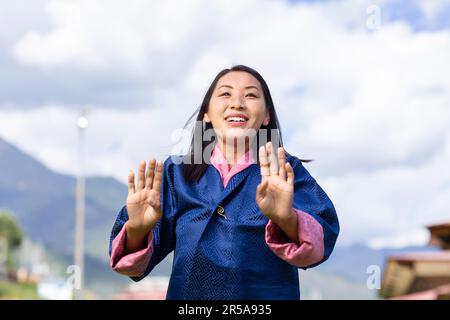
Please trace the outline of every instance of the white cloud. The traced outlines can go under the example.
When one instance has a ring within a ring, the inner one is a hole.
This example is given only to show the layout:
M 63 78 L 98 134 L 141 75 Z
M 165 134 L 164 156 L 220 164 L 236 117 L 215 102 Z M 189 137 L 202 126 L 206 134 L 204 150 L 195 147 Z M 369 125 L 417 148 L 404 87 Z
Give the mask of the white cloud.
M 170 149 L 164 146 L 175 129 L 179 128 L 199 104 L 211 80 L 220 69 L 238 63 L 248 64 L 261 72 L 271 88 L 283 128 L 288 150 L 302 158 L 313 158 L 317 161 L 307 166 L 335 203 L 341 218 L 343 242 L 366 241 L 380 245 L 387 239 L 395 243 L 419 241 L 422 225 L 444 219 L 450 208 L 447 200 L 450 196 L 448 165 L 450 158 L 450 30 L 417 33 L 405 22 L 384 22 L 376 32 L 366 28 L 367 8 L 373 1 L 334 1 L 292 5 L 281 1 L 242 1 L 238 4 L 227 1 L 134 1 L 125 7 L 121 1 L 49 1 L 47 9 L 51 30 L 29 30 L 10 48 L 24 68 L 40 68 L 50 74 L 55 70 L 80 79 L 85 86 L 79 93 L 87 101 L 99 96 L 92 105 L 88 134 L 89 173 L 109 174 L 124 180 L 128 170 L 150 154 L 162 158 Z M 66 172 L 76 172 L 76 112 L 62 104 L 57 107 L 45 107 L 32 111 L 0 110 L 0 134 L 33 154 L 53 168 Z M 108 108 L 117 96 L 124 108 Z M 376 1 L 382 10 L 388 10 L 383 1 Z M 427 7 L 430 19 L 436 11 Z M 58 119 L 47 124 L 40 119 Z M 69 100 L 66 105 L 83 106 Z
M 432 1 L 414 0 L 415 3 L 424 15 L 427 20 L 431 20 L 438 18 L 441 13 L 442 13 L 444 9 L 448 8 L 450 5 L 450 1 L 448 0 Z
M 388 248 L 402 248 L 406 246 L 424 246 L 428 244 L 429 237 L 429 233 L 424 230 L 411 230 L 407 233 L 403 233 L 392 237 L 385 238 L 379 237 L 381 238 L 375 238 L 369 241 L 368 245 L 373 249 Z
M 89 175 L 109 175 L 115 177 L 124 183 L 130 169 L 136 170 L 140 160 L 149 160 L 151 156 L 162 161 L 175 150 L 177 140 L 171 140 L 173 125 L 178 125 L 181 129 L 188 114 L 180 113 L 177 107 L 157 106 L 152 108 L 142 109 L 135 111 L 120 111 L 113 109 L 104 109 L 92 110 L 87 116 L 89 124 L 85 132 L 85 173 Z M 54 170 L 70 174 L 75 174 L 79 171 L 78 138 L 77 120 L 79 115 L 76 111 L 58 106 L 47 106 L 32 111 L 14 110 L 15 109 L 0 110 L 0 136 L 20 147 L 26 152 L 34 156 Z
M 326 190 L 340 212 L 342 232 L 340 240 L 344 243 L 350 243 L 356 238 L 369 240 L 374 245 L 387 244 L 388 241 L 392 241 L 391 246 L 397 246 L 400 241 L 410 241 L 410 244 L 424 243 L 426 231 L 424 227 L 429 224 L 440 223 L 448 219 L 448 200 L 450 196 L 450 173 L 448 166 L 450 155 L 450 134 L 447 134 L 445 147 L 436 155 L 429 157 L 427 162 L 418 166 L 410 165 L 402 165 L 384 168 L 374 171 L 351 173 L 340 176 L 326 178 L 318 181 Z

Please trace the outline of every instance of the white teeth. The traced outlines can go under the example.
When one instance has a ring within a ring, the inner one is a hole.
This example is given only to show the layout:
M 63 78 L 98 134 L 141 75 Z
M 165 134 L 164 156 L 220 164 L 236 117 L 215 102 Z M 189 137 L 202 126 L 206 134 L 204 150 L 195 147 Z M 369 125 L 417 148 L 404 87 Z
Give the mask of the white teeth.
M 245 118 L 239 117 L 231 117 L 226 120 L 230 122 L 232 121 L 233 122 L 245 122 L 246 120 Z

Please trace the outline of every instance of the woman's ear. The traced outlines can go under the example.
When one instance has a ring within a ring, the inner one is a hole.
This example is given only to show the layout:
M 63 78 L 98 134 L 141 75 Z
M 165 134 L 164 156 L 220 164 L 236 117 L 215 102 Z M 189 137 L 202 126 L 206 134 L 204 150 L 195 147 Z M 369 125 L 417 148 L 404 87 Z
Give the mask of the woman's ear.
M 267 114 L 264 120 L 263 121 L 263 125 L 266 126 L 268 125 L 270 121 L 270 117 L 268 113 Z
M 210 123 L 211 121 L 207 113 L 204 113 L 204 115 L 203 119 L 206 123 Z

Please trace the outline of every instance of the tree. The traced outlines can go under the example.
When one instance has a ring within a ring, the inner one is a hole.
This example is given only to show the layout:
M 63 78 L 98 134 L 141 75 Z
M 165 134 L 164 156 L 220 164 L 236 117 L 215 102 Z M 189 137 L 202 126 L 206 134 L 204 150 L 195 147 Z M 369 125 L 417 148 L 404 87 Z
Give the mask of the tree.
M 22 241 L 23 235 L 22 231 L 15 218 L 10 214 L 6 212 L 0 212 L 0 267 L 2 267 L 2 264 L 6 263 L 6 269 L 12 269 L 14 266 L 14 262 L 12 256 L 12 251 L 20 245 Z

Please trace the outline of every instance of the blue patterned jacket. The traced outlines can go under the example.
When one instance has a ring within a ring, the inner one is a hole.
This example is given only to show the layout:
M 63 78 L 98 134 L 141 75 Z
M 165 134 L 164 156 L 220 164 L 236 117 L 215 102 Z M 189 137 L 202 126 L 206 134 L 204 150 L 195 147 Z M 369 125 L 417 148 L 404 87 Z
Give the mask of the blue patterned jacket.
M 260 211 L 255 200 L 256 189 L 261 180 L 259 166 L 254 164 L 233 176 L 224 189 L 219 172 L 210 164 L 198 183 L 190 184 L 183 177 L 183 164 L 176 164 L 181 158 L 169 157 L 164 163 L 164 172 L 161 195 L 163 216 L 154 229 L 153 250 L 149 263 L 144 274 L 139 277 L 130 277 L 136 282 L 147 276 L 170 252 L 174 251 L 173 265 L 166 299 L 212 299 L 216 300 L 261 299 L 300 299 L 298 268 L 281 259 L 270 250 L 265 241 L 265 229 L 268 219 Z M 319 222 L 323 229 L 325 254 L 321 261 L 308 267 L 313 267 L 328 259 L 334 247 L 339 231 L 339 223 L 335 209 L 329 198 L 308 172 L 298 158 L 287 154 L 286 160 L 293 166 L 295 177 L 293 207 L 308 213 Z M 110 239 L 110 255 L 113 240 L 121 230 L 128 218 L 126 207 L 122 207 L 113 227 Z M 224 208 L 226 219 L 217 212 Z

